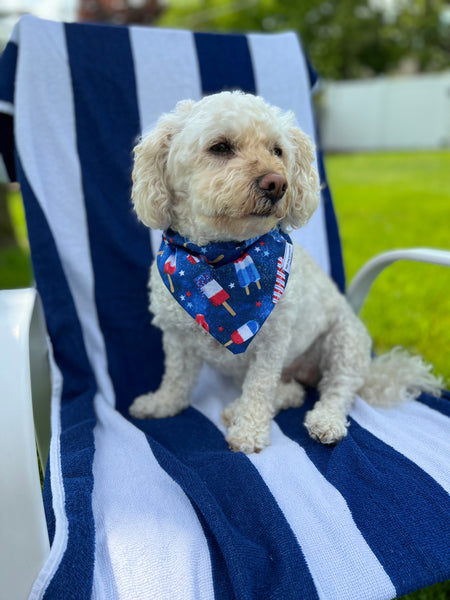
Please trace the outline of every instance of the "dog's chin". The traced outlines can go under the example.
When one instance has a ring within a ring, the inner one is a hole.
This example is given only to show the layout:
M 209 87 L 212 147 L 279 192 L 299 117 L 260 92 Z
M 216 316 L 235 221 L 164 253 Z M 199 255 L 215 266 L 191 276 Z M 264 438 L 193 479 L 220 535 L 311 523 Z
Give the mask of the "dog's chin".
M 230 240 L 243 241 L 251 238 L 260 236 L 265 234 L 276 227 L 280 219 L 274 211 L 261 211 L 235 217 L 221 215 L 214 217 L 214 228 L 217 235 L 216 239 L 225 241 Z
M 283 201 L 275 205 L 267 201 L 253 202 L 248 201 L 243 205 L 232 207 L 223 207 L 218 211 L 206 212 L 202 210 L 196 213 L 195 217 L 190 220 L 174 220 L 172 226 L 183 235 L 198 245 L 202 246 L 210 242 L 229 241 L 244 241 L 248 239 L 261 236 L 274 229 L 285 216 L 287 209 L 287 203 Z
M 285 216 L 287 208 L 287 203 L 283 201 L 275 205 L 265 198 L 261 198 L 256 201 L 248 201 L 239 211 L 214 215 L 212 226 L 217 235 L 216 239 L 225 241 L 230 240 L 242 241 L 263 235 L 274 229 Z
M 217 228 L 222 230 L 226 234 L 232 235 L 230 239 L 243 240 L 263 235 L 274 228 L 285 216 L 287 208 L 287 204 L 284 200 L 274 205 L 270 200 L 264 197 L 258 198 L 250 198 L 242 207 L 238 214 L 222 215 L 216 217 Z

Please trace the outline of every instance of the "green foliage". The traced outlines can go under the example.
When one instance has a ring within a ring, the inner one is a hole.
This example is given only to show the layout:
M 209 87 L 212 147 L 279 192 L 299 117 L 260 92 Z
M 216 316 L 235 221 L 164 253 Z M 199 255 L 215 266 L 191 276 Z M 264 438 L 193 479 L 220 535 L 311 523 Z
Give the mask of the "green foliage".
M 380 8 L 382 2 L 369 2 L 365 0 L 342 0 L 335 2 L 328 0 L 303 0 L 297 3 L 290 0 L 264 0 L 257 2 L 250 0 L 179 0 L 170 2 L 169 8 L 158 21 L 160 26 L 181 27 L 197 30 L 236 31 L 277 31 L 291 29 L 299 32 L 313 64 L 323 78 L 344 79 L 363 77 L 388 72 L 399 68 L 406 59 L 413 61 L 417 71 L 436 71 L 450 67 L 450 28 L 441 17 L 445 2 L 441 0 L 411 0 L 392 4 L 389 12 Z
M 18 245 L 1 251 L 0 254 L 0 289 L 12 289 L 24 287 L 29 287 L 33 279 L 29 254 L 27 235 L 24 213 L 20 194 L 17 190 L 8 194 L 8 206 L 13 224 Z
M 0 252 L 0 289 L 12 289 L 28 287 L 32 284 L 32 279 L 30 263 L 28 253 L 21 248 L 9 248 Z
M 24 211 L 21 194 L 18 189 L 12 189 L 8 194 L 8 208 L 11 216 L 18 245 L 25 251 L 28 252 L 28 243 L 27 230 Z

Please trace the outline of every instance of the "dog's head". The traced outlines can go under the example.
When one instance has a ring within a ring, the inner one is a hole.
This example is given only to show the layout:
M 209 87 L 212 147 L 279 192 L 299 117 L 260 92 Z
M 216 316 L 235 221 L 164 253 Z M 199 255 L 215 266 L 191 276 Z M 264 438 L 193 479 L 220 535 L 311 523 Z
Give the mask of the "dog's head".
M 148 227 L 164 229 L 168 226 L 201 245 L 211 241 L 242 240 L 264 234 L 279 224 L 285 230 L 302 226 L 308 221 L 318 204 L 318 176 L 313 166 L 314 154 L 310 139 L 299 129 L 293 126 L 294 115 L 267 104 L 259 97 L 239 92 L 223 92 L 203 98 L 200 102 L 186 101 L 180 102 L 173 112 L 163 115 L 154 129 L 144 136 L 135 148 L 132 197 L 137 215 Z

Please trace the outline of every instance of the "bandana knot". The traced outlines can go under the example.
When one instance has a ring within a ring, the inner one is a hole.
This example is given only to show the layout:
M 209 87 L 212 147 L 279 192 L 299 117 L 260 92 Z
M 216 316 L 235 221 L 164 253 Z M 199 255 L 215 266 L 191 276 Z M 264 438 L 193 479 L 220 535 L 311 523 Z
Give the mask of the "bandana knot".
M 289 275 L 293 252 L 293 247 L 290 237 L 277 228 L 262 236 L 241 242 L 227 242 L 209 243 L 201 248 L 171 229 L 165 230 L 157 260 L 157 265 L 163 282 L 184 310 L 221 344 L 235 354 L 245 351 L 283 294 Z

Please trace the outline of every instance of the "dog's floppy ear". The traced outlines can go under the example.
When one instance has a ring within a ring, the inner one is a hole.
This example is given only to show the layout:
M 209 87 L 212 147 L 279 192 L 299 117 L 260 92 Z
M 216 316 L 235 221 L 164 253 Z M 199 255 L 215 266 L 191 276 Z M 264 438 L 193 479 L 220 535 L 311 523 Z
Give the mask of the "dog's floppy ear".
M 175 133 L 181 131 L 186 117 L 194 105 L 193 101 L 187 100 L 179 103 L 173 112 L 164 114 L 159 119 L 154 129 L 143 135 L 139 142 L 134 149 L 134 159 L 132 197 L 135 211 L 141 221 L 146 225 L 154 229 L 166 229 L 170 224 L 170 213 L 171 195 L 167 178 L 167 162 L 171 141 Z
M 290 166 L 290 180 L 289 189 L 290 199 L 287 213 L 281 223 L 283 229 L 296 228 L 304 226 L 308 221 L 318 206 L 319 198 L 319 184 L 318 175 L 313 163 L 315 158 L 313 146 L 309 137 L 296 127 L 291 127 L 289 133 L 294 150 L 294 157 Z

